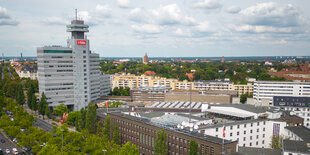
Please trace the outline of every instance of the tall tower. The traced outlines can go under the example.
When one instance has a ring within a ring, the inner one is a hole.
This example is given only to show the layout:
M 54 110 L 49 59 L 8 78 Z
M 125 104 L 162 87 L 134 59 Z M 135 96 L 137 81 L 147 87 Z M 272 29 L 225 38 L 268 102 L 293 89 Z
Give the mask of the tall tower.
M 148 64 L 148 57 L 146 52 L 144 57 L 143 55 L 143 61 L 142 59 L 143 63 L 144 64 Z
M 38 59 L 39 81 L 39 89 L 40 93 L 45 92 L 49 106 L 57 106 L 62 103 L 63 103 L 73 110 L 79 110 L 87 106 L 88 103 L 95 101 L 100 97 L 100 77 L 99 58 L 99 54 L 92 53 L 89 47 L 89 40 L 85 37 L 85 33 L 89 31 L 89 26 L 83 23 L 85 22 L 77 18 L 77 12 L 74 20 L 72 20 L 70 25 L 67 25 L 67 32 L 71 32 L 71 38 L 67 39 L 67 47 L 55 46 L 47 46 L 38 48 Z
M 225 62 L 224 57 L 223 55 L 222 58 L 221 63 L 224 63 Z

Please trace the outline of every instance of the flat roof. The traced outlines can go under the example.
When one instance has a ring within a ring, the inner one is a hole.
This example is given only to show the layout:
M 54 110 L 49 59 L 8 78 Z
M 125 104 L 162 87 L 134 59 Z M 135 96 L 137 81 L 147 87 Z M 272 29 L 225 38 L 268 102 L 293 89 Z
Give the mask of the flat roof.
M 306 154 L 310 154 L 310 149 L 307 145 L 307 142 L 303 141 L 286 140 L 285 140 L 283 140 L 283 150 L 287 152 L 301 153 Z
M 209 104 L 211 107 L 212 109 L 212 106 L 223 107 L 232 107 L 247 111 L 259 114 L 260 113 L 265 113 L 267 111 L 275 109 L 274 107 L 268 107 L 256 106 L 248 104 Z
M 280 149 L 263 148 L 259 148 L 247 147 L 238 147 L 238 153 L 239 153 L 247 155 L 280 155 L 282 154 Z
M 220 144 L 224 143 L 223 142 L 223 139 L 217 137 L 206 135 L 196 132 L 191 132 L 187 130 L 182 129 L 172 128 L 171 127 L 158 124 L 154 123 L 151 122 L 150 119 L 145 118 L 141 118 L 133 116 L 126 114 L 124 114 L 120 112 L 112 112 L 108 114 L 115 115 L 122 117 L 126 119 L 129 119 L 134 121 L 143 122 L 143 123 L 155 126 L 168 130 L 193 137 L 199 139 L 215 143 Z M 226 144 L 229 144 L 237 141 L 224 140 L 225 145 Z
M 288 126 L 284 128 L 292 132 L 302 139 L 307 142 L 310 142 L 310 129 L 307 128 L 303 126 Z
M 252 119 L 250 120 L 244 120 L 232 122 L 224 123 L 216 124 L 212 125 L 199 128 L 199 129 L 203 129 L 216 128 L 226 126 L 226 127 L 228 126 L 239 125 L 248 123 L 252 123 L 264 121 L 266 121 L 269 119 Z
M 215 113 L 225 115 L 237 117 L 244 118 L 246 118 L 254 116 L 253 114 L 245 114 L 231 111 L 227 111 L 218 109 L 206 109 L 205 111 L 212 113 Z

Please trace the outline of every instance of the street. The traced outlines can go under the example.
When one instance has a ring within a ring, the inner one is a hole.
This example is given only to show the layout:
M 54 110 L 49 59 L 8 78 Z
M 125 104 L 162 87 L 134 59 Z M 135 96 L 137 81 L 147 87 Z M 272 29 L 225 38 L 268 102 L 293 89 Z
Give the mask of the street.
M 10 141 L 10 140 L 6 138 L 7 137 L 3 135 L 1 131 L 0 134 L 0 140 L 3 139 L 5 140 L 5 143 L 0 142 L 0 147 L 2 150 L 4 154 L 6 154 L 5 150 L 8 149 L 10 150 L 10 154 L 14 155 L 13 154 L 12 149 L 15 148 L 17 149 L 19 154 L 21 153 L 21 151 L 18 147 L 17 148 L 15 144 Z
M 52 130 L 53 125 L 50 124 L 38 118 L 37 117 L 37 121 L 35 122 L 33 122 L 33 126 L 39 127 L 40 128 L 48 132 L 51 132 Z

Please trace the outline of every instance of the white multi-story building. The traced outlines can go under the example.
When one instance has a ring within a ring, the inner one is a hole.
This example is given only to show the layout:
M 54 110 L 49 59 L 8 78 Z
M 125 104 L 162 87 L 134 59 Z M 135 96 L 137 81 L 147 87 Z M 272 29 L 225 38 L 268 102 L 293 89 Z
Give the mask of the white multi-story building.
M 274 95 L 275 96 L 286 96 L 305 97 L 310 97 L 310 82 L 298 82 L 278 81 L 255 81 L 254 84 L 254 88 L 253 97 L 256 103 L 260 103 L 265 102 L 269 103 L 271 106 Z
M 105 96 L 110 94 L 111 88 L 111 76 L 113 75 L 105 74 L 102 72 L 101 73 L 101 84 L 100 88 L 101 96 Z
M 83 34 L 88 31 L 88 25 L 85 25 L 83 20 L 74 19 L 68 27 L 67 32 L 71 32 L 71 38 L 67 40 L 67 47 L 51 46 L 39 47 L 37 50 L 38 63 L 39 81 L 39 89 L 40 93 L 45 92 L 49 106 L 57 106 L 62 103 L 63 103 L 73 110 L 79 110 L 87 106 L 88 103 L 95 101 L 100 97 L 100 84 L 99 55 L 90 51 L 89 46 L 89 40 Z
M 292 127 L 286 127 L 285 130 L 284 140 L 281 142 L 283 142 L 282 147 L 283 145 L 282 152 L 283 150 L 283 155 L 309 155 L 310 153 L 310 130 L 307 128 L 300 126 L 296 126 Z
M 272 136 L 279 135 L 284 135 L 284 127 L 286 127 L 286 122 L 278 120 L 272 119 L 255 119 L 251 120 L 238 121 L 230 123 L 220 124 L 219 124 L 202 128 L 199 129 L 199 132 L 208 135 L 226 139 L 227 140 L 238 141 L 238 145 L 240 146 L 247 147 L 266 148 L 270 148 L 270 144 L 272 139 Z M 225 125 L 225 137 L 223 137 L 223 129 Z

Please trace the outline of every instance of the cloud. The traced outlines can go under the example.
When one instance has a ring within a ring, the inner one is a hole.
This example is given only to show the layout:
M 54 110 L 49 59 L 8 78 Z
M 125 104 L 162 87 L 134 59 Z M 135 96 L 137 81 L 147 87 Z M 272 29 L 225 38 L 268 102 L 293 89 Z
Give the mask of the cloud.
M 151 18 L 150 19 L 150 15 L 147 12 L 147 11 L 141 8 L 135 8 L 131 10 L 129 14 L 129 20 L 140 23 L 142 22 L 147 23 L 149 23 Z
M 298 9 L 293 6 L 293 5 L 289 4 L 285 6 L 280 6 L 273 2 L 269 2 L 267 3 L 259 3 L 253 6 L 247 8 L 241 11 L 240 13 L 242 16 L 243 22 L 250 25 L 272 26 L 277 27 L 288 27 L 297 26 L 301 25 L 302 21 L 302 19 Z
M 121 8 L 128 8 L 130 5 L 130 0 L 117 0 L 118 6 Z
M 177 4 L 171 4 L 164 6 L 160 6 L 160 8 L 155 10 L 151 10 L 151 13 L 158 24 L 163 25 L 170 25 L 179 24 L 190 25 L 194 25 L 196 21 L 193 17 L 187 16 L 182 14 L 181 10 Z
M 63 25 L 61 26 L 69 24 L 69 20 L 65 19 L 66 18 L 56 17 L 48 17 L 47 19 L 43 20 L 44 23 L 48 25 Z
M 288 27 L 283 27 L 279 28 L 271 26 L 260 26 L 250 25 L 246 24 L 248 25 L 237 26 L 233 25 L 228 26 L 232 29 L 238 32 L 255 33 L 296 33 L 296 30 L 292 28 Z
M 203 9 L 210 11 L 211 10 L 216 10 L 221 8 L 222 6 L 222 4 L 218 1 L 220 0 L 206 0 L 202 2 L 198 2 L 194 4 L 194 8 L 195 7 Z
M 106 18 L 110 18 L 112 15 L 111 16 L 112 9 L 107 5 L 102 5 L 98 4 L 96 7 L 95 11 L 97 14 Z
M 19 24 L 19 21 L 18 23 L 15 19 L 11 19 L 13 18 L 9 16 L 7 12 L 7 9 L 0 6 L 0 26 L 3 25 L 8 25 L 15 26 Z
M 161 28 L 159 26 L 150 24 L 145 24 L 140 26 L 136 25 L 131 25 L 131 27 L 136 33 L 151 34 L 156 34 L 161 33 Z
M 236 14 L 240 12 L 241 11 L 240 7 L 234 6 L 232 6 L 226 9 L 226 11 L 227 13 Z

